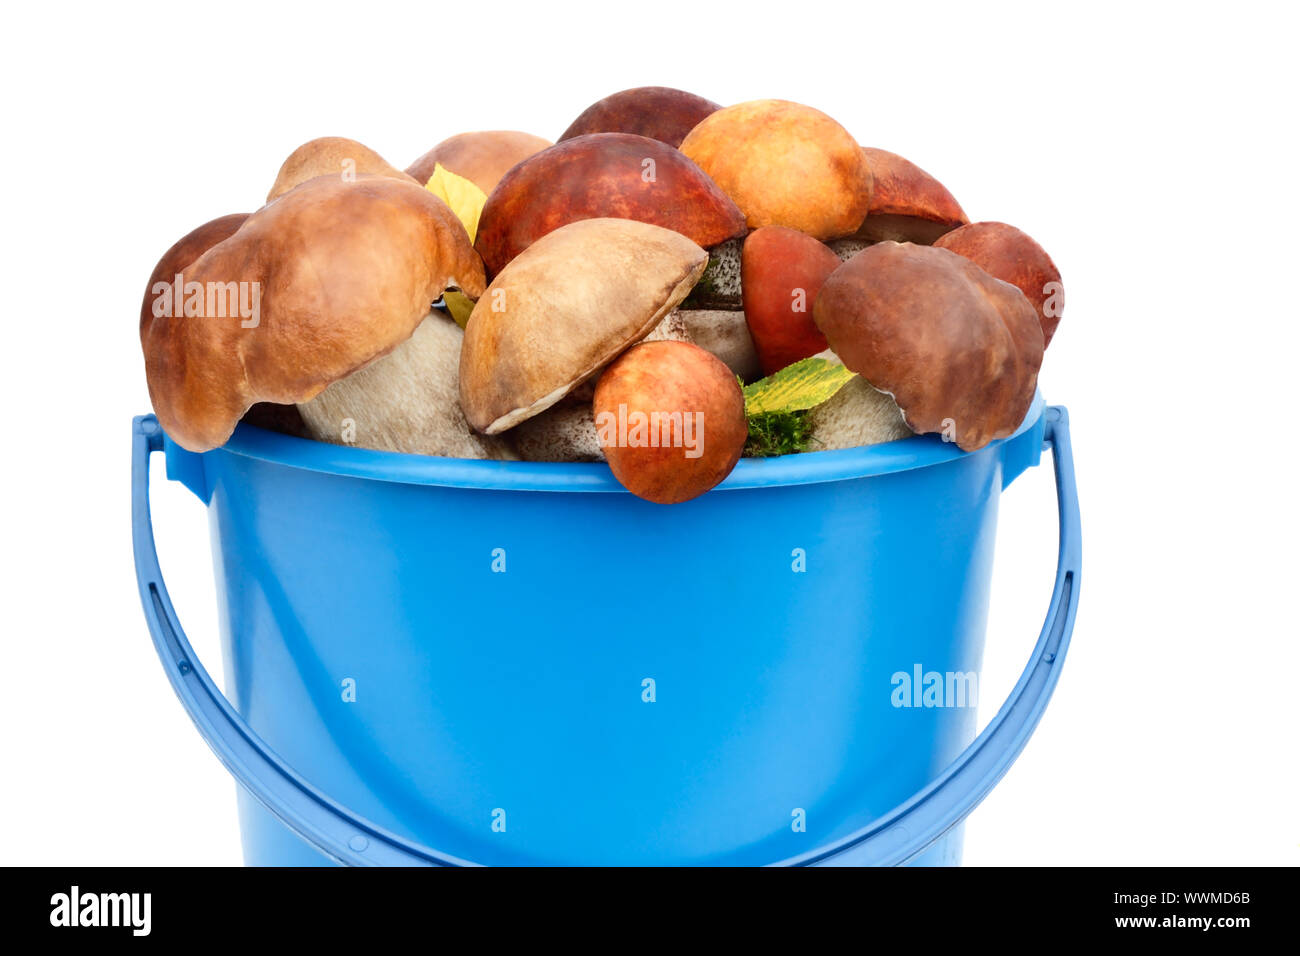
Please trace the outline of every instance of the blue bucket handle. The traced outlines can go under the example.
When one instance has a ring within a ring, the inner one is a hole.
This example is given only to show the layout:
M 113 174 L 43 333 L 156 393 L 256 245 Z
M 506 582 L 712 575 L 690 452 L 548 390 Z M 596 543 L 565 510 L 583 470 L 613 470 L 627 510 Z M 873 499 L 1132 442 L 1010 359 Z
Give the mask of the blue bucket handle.
M 149 469 L 151 452 L 163 450 L 163 433 L 154 415 L 144 415 L 133 420 L 132 505 L 134 555 L 140 594 L 152 638 L 172 687 L 208 745 L 239 782 L 289 828 L 331 860 L 348 865 L 417 865 L 466 866 L 475 864 L 402 838 L 350 811 L 307 782 L 268 747 L 228 702 L 196 657 L 174 612 L 158 562 L 149 504 Z M 1066 408 L 1054 406 L 1046 408 L 1042 448 L 1053 452 L 1060 527 L 1057 576 L 1045 623 L 1027 666 L 1005 703 L 976 740 L 931 784 L 861 830 L 808 853 L 781 861 L 777 865 L 899 865 L 917 856 L 965 818 L 983 800 L 1018 757 L 1036 727 L 1056 685 L 1076 618 L 1081 567 L 1081 527 Z

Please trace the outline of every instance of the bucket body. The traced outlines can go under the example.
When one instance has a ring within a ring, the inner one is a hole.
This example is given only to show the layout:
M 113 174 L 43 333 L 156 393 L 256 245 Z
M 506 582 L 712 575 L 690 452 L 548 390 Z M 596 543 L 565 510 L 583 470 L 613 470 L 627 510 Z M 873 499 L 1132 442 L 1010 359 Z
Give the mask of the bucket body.
M 398 834 L 461 858 L 489 864 L 765 864 L 796 856 L 860 828 L 924 787 L 970 743 L 976 730 L 973 680 L 981 665 L 999 494 L 1042 448 L 1042 403 L 1038 400 L 1018 435 L 967 455 L 932 438 L 768 461 L 744 461 L 719 489 L 685 504 L 658 507 L 619 490 L 603 465 L 544 466 L 488 462 L 452 463 L 325 446 L 242 427 L 226 448 L 194 456 L 167 442 L 168 470 L 209 502 L 228 697 L 269 747 L 322 792 Z M 327 861 L 242 791 L 241 823 L 247 863 L 300 865 Z M 957 863 L 960 827 L 932 846 L 917 862 Z

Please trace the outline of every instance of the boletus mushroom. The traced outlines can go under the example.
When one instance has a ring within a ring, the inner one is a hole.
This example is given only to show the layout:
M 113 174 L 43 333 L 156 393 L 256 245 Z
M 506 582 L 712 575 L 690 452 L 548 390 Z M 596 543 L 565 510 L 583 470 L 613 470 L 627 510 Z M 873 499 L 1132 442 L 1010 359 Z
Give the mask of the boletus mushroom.
M 941 235 L 969 222 L 965 213 L 952 195 L 938 180 L 902 156 L 878 148 L 864 148 L 862 152 L 873 176 L 873 186 L 866 216 L 854 238 L 870 241 L 891 241 L 931 244 Z
M 935 241 L 934 245 L 954 252 L 974 262 L 995 278 L 1011 283 L 1021 290 L 1036 310 L 1044 336 L 1044 348 L 1050 343 L 1058 325 L 1064 308 L 1064 291 L 1059 270 L 1043 247 L 1021 230 L 1001 222 L 986 221 L 965 225 L 946 234 Z
M 1043 351 L 1043 336 L 1033 307 L 1018 289 L 991 276 L 974 263 L 945 249 L 886 241 L 870 246 L 836 269 L 824 283 L 814 305 L 814 319 L 845 366 L 894 398 L 912 432 L 939 433 L 969 452 L 1012 433 L 1022 421 L 1032 401 Z
M 689 500 L 713 488 L 731 472 L 743 452 L 748 432 L 743 394 L 734 375 L 716 356 L 690 343 L 662 341 L 637 345 L 623 354 L 604 371 L 596 387 L 593 408 L 600 445 L 615 477 L 632 493 L 653 503 L 672 504 Z
M 525 159 L 506 174 L 490 194 L 480 216 L 476 246 L 490 278 L 495 276 L 514 258 L 545 235 L 568 223 L 593 218 L 622 218 L 669 228 L 705 249 L 745 233 L 744 215 L 716 184 L 679 151 L 651 138 L 623 133 L 597 133 L 571 138 Z
M 624 90 L 611 95 L 589 106 L 559 137 L 560 142 L 590 133 L 611 132 L 630 133 L 656 139 L 674 148 L 679 147 L 686 135 L 706 117 L 721 108 L 718 104 L 697 95 L 669 87 L 648 86 Z
M 483 269 L 463 227 L 444 203 L 413 182 L 361 174 L 354 182 L 327 175 L 311 179 L 246 218 L 238 227 L 190 261 L 173 247 L 154 274 L 172 272 L 172 279 L 153 279 L 145 294 L 140 332 L 151 402 L 163 427 L 183 448 L 202 452 L 224 443 L 243 414 L 256 402 L 307 403 L 330 385 L 391 351 L 411 336 L 440 294 L 453 283 L 473 297 L 484 291 Z
M 679 233 L 636 220 L 601 218 L 570 223 L 540 237 L 500 272 L 477 303 L 468 321 L 461 353 L 459 385 L 461 404 L 470 425 L 482 433 L 498 434 L 550 408 L 661 323 L 697 281 L 708 258 L 703 250 Z
M 415 182 L 410 176 L 392 166 L 380 155 L 357 141 L 341 137 L 322 137 L 310 141 L 295 149 L 283 163 L 267 197 L 268 203 L 308 180 L 321 176 L 330 175 L 345 181 L 351 180 L 360 175 L 372 175 L 406 181 Z
M 526 132 L 502 130 L 461 133 L 445 139 L 416 160 L 405 171 L 422 184 L 427 184 L 439 164 L 451 172 L 473 182 L 486 194 L 490 194 L 505 173 L 521 161 L 552 145 L 550 141 Z
M 795 362 L 827 349 L 827 340 L 813 320 L 813 307 L 822 284 L 840 265 L 840 258 L 823 243 L 803 233 L 782 226 L 769 226 L 754 230 L 745 241 L 742 254 L 742 291 L 745 316 L 764 375 L 770 375 Z
M 743 103 L 718 110 L 704 119 L 687 135 L 680 148 L 742 209 L 750 229 L 778 225 L 796 229 L 820 240 L 852 235 L 867 217 L 872 191 L 872 176 L 865 155 L 848 131 L 826 114 L 805 105 L 770 99 Z

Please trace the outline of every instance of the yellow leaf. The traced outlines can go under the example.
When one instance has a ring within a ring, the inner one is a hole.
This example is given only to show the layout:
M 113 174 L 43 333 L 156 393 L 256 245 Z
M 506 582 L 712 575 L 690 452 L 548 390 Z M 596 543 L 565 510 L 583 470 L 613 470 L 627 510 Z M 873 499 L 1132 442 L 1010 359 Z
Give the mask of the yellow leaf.
M 480 215 L 487 198 L 486 194 L 474 183 L 449 171 L 440 164 L 436 164 L 434 172 L 426 185 L 427 189 L 444 201 L 463 224 L 468 234 L 471 243 L 475 242 Z
M 811 357 L 795 363 L 743 389 L 747 416 L 804 411 L 817 406 L 833 397 L 855 374 L 840 364 L 818 357 Z
M 463 330 L 466 326 L 474 306 L 475 302 L 459 291 L 447 290 L 443 294 L 444 303 L 452 317 Z

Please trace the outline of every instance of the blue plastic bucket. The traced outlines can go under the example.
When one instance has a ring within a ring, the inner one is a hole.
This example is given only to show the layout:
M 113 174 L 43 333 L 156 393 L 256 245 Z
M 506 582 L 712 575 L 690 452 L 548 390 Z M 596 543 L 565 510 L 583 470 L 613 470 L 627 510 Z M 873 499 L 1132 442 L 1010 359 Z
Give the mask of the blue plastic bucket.
M 970 454 L 929 436 L 874 447 L 742 462 L 717 490 L 685 504 L 663 508 L 626 494 L 603 464 L 534 464 L 406 456 L 314 443 L 241 425 L 227 446 L 198 456 L 178 448 L 148 415 L 134 422 L 135 553 L 146 617 L 172 683 L 203 735 L 239 781 L 244 857 L 249 864 L 380 863 L 592 864 L 953 863 L 960 861 L 961 822 L 1017 757 L 1051 695 L 1073 624 L 1080 568 L 1078 516 L 1065 412 L 1037 401 L 1016 435 Z M 954 700 L 980 669 L 999 495 L 1047 447 L 1054 453 L 1062 531 L 1056 586 L 1039 644 L 1008 702 L 976 740 L 974 699 Z M 149 521 L 148 466 L 153 451 L 165 450 L 168 474 L 192 489 L 210 510 L 229 703 L 215 688 L 184 637 L 161 579 Z

